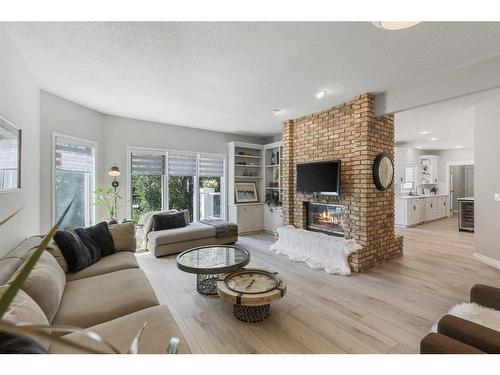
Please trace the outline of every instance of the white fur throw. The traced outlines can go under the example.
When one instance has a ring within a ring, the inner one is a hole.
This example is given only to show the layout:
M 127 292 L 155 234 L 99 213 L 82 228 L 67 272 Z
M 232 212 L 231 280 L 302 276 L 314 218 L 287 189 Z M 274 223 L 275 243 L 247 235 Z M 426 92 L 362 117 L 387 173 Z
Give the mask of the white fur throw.
M 354 252 L 363 248 L 356 241 L 328 235 L 296 228 L 290 225 L 277 229 L 279 240 L 269 248 L 279 254 L 284 254 L 288 256 L 290 260 L 298 262 L 305 262 L 310 268 L 317 269 L 323 269 L 330 274 L 351 275 L 351 270 L 348 261 L 348 256 Z
M 495 330 L 500 331 L 500 311 L 489 308 L 479 305 L 475 303 L 463 303 L 453 307 L 453 308 L 449 310 L 447 314 L 456 316 Z M 438 322 L 432 326 L 431 331 L 437 332 L 437 328 Z

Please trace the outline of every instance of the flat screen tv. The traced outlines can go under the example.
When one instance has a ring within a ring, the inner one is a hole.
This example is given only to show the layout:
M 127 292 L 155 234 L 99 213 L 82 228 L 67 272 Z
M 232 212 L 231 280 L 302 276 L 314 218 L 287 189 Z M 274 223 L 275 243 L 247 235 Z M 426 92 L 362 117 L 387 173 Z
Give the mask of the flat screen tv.
M 297 164 L 297 183 L 296 188 L 297 192 L 303 193 L 325 195 L 340 195 L 340 176 L 341 164 L 340 160 L 335 160 L 333 161 L 329 161 L 313 163 L 301 164 Z

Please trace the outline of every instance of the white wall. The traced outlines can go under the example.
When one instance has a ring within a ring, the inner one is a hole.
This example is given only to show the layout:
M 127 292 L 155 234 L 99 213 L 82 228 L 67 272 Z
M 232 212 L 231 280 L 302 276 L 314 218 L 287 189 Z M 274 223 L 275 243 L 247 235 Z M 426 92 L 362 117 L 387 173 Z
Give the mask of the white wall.
M 4 218 L 19 208 L 24 207 L 21 213 L 0 228 L 0 257 L 6 253 L 28 236 L 39 233 L 40 206 L 39 179 L 40 175 L 39 148 L 40 125 L 39 116 L 39 90 L 19 53 L 4 30 L 0 26 L 0 50 L 2 51 L 0 61 L 0 114 L 22 129 L 22 187 L 20 191 L 5 193 L 0 193 L 0 219 Z
M 237 135 L 176 126 L 121 117 L 104 115 L 104 142 L 105 146 L 103 150 L 104 164 L 108 168 L 115 163 L 123 173 L 119 178 L 122 200 L 119 210 L 119 216 L 124 217 L 127 212 L 126 200 L 127 192 L 126 182 L 127 158 L 127 146 L 135 146 L 187 151 L 195 151 L 212 153 L 227 154 L 227 142 L 236 141 L 264 144 L 264 139 L 260 138 Z M 101 181 L 106 184 L 111 184 L 111 177 L 106 176 L 106 172 Z
M 40 205 L 41 220 L 40 221 L 41 229 L 45 231 L 52 225 L 52 179 L 53 177 L 51 168 L 52 164 L 52 135 L 54 132 L 86 139 L 97 142 L 97 178 L 96 185 L 100 185 L 100 179 L 104 174 L 105 165 L 103 156 L 104 142 L 103 120 L 104 116 L 100 113 L 41 90 L 40 99 L 40 123 L 41 127 L 40 136 L 41 141 L 40 154 L 40 158 L 43 172 L 40 177 L 40 191 L 42 199 Z M 97 214 L 98 218 L 102 216 L 102 212 L 98 209 Z
M 380 116 L 389 113 L 395 113 L 464 96 L 470 94 L 488 91 L 500 87 L 500 76 L 498 72 L 500 69 L 500 55 L 468 66 L 463 67 L 447 72 L 442 73 L 436 76 L 418 83 L 389 90 L 376 96 L 375 101 L 375 115 Z
M 110 186 L 112 178 L 106 175 L 111 165 L 116 164 L 123 173 L 118 179 L 123 200 L 119 210 L 119 217 L 126 217 L 126 202 L 127 190 L 126 186 L 127 156 L 127 146 L 134 146 L 227 154 L 227 141 L 238 141 L 264 143 L 264 139 L 245 136 L 175 126 L 102 114 L 96 111 L 49 93 L 41 91 L 40 103 L 41 133 L 41 147 L 40 158 L 44 172 L 41 177 L 41 196 L 45 198 L 40 202 L 41 218 L 41 226 L 44 231 L 51 226 L 52 204 L 52 176 L 51 172 L 52 156 L 52 133 L 55 132 L 96 141 L 98 145 L 97 156 L 97 163 L 98 173 L 96 186 L 101 187 Z M 106 219 L 104 209 L 97 209 L 97 220 Z
M 475 200 L 475 249 L 478 254 L 495 260 L 500 263 L 500 202 L 496 202 L 493 198 L 495 193 L 500 193 L 500 95 L 475 107 L 474 120 L 474 144 L 475 174 L 474 178 Z
M 437 185 L 439 193 L 449 193 L 449 183 L 448 179 L 449 171 L 448 169 L 449 163 L 466 162 L 474 162 L 474 147 L 469 147 L 467 148 L 456 149 L 442 150 L 428 150 L 422 151 L 422 154 L 433 155 L 438 155 L 439 157 L 438 167 L 439 181 L 438 185 Z

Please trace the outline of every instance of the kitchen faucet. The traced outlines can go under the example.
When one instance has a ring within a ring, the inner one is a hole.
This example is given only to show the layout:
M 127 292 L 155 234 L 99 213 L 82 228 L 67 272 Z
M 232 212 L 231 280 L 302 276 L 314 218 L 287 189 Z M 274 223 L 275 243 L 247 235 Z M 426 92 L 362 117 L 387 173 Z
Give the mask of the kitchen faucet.
M 422 193 L 422 195 L 425 195 L 425 193 L 424 189 L 423 184 L 418 184 L 420 185 L 416 185 L 414 189 L 415 191 L 415 192 L 414 196 L 418 196 L 418 189 L 420 186 Z M 412 190 L 410 195 L 413 195 L 413 190 Z

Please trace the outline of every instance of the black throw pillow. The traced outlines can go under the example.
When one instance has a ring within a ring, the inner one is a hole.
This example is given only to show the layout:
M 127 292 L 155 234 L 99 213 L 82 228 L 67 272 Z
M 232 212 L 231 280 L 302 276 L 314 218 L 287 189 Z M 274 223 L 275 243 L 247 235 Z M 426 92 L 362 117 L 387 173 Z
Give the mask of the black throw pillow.
M 86 232 L 86 228 L 75 228 L 74 231 L 78 236 L 81 240 L 84 245 L 87 249 L 89 253 L 90 259 L 90 263 L 89 265 L 94 263 L 98 261 L 101 257 L 101 251 L 95 240 Z
M 92 238 L 100 251 L 102 257 L 104 257 L 115 253 L 115 248 L 113 239 L 107 223 L 104 221 L 98 224 L 85 228 L 81 228 L 86 234 Z
M 187 225 L 184 212 L 180 212 L 167 214 L 155 214 L 152 219 L 153 223 L 153 231 L 156 231 L 168 229 L 172 229 L 185 227 Z
M 68 265 L 68 272 L 76 272 L 90 265 L 91 263 L 91 257 L 89 249 L 84 244 L 78 235 L 74 231 L 66 230 L 59 230 L 54 234 L 54 239 L 57 245 L 60 249 Z
M 47 350 L 36 341 L 32 338 L 24 335 L 15 334 L 11 334 L 6 332 L 0 332 L 0 354 L 48 354 Z

